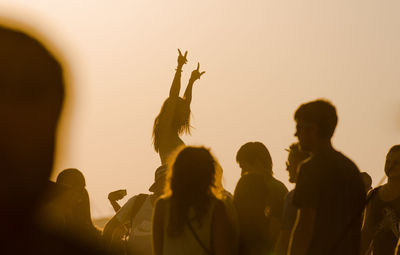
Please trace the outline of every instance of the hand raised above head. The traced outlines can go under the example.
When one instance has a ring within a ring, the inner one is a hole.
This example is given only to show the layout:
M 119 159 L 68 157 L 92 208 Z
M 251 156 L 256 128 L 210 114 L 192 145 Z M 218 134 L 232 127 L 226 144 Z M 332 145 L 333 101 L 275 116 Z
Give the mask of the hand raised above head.
M 184 55 L 182 55 L 182 54 L 180 50 L 181 49 L 178 49 L 179 55 L 177 60 L 178 64 L 178 66 L 182 67 L 183 65 L 187 63 L 187 53 L 188 53 L 186 50 Z
M 200 65 L 198 62 L 197 69 L 193 70 L 195 71 L 192 71 L 191 75 L 190 80 L 194 81 L 201 78 L 201 77 L 205 72 L 206 71 L 200 72 L 199 68 L 200 70 Z

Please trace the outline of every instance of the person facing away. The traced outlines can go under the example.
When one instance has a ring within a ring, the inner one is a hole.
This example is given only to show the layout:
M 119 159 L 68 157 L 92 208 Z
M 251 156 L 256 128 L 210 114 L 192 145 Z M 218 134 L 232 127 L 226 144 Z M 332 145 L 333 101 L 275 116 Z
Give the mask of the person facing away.
M 217 163 L 209 150 L 203 147 L 184 147 L 177 155 L 172 164 L 169 164 L 168 174 L 166 190 L 164 196 L 157 201 L 154 213 L 153 222 L 153 241 L 154 255 L 206 255 L 210 254 L 219 255 L 236 254 L 233 243 L 234 241 L 233 225 L 230 221 L 224 202 L 219 198 L 222 188 L 218 186 L 220 177 L 216 171 Z
M 331 140 L 337 124 L 337 116 L 335 107 L 329 102 L 324 100 L 317 100 L 301 105 L 295 113 L 294 118 L 296 122 L 296 134 L 302 150 L 311 153 L 311 157 L 305 162 L 301 164 L 293 197 L 293 204 L 298 208 L 296 222 L 293 230 L 288 254 L 332 254 L 349 255 L 359 254 L 360 244 L 360 232 L 362 221 L 362 214 L 365 201 L 365 189 L 358 168 L 352 161 L 332 147 Z
M 272 166 L 272 160 L 269 152 L 265 145 L 260 142 L 250 142 L 243 145 L 237 152 L 236 159 L 242 171 L 240 180 L 238 182 L 234 192 L 234 203 L 236 207 L 238 216 L 240 229 L 239 244 L 239 254 L 268 254 L 272 252 L 279 232 L 284 200 L 288 191 L 284 184 L 273 177 Z
M 153 127 L 153 143 L 155 151 L 159 153 L 162 165 L 165 165 L 169 156 L 182 145 L 185 143 L 181 140 L 180 135 L 184 133 L 190 133 L 190 115 L 191 113 L 190 106 L 192 98 L 192 91 L 194 83 L 197 80 L 206 72 L 199 72 L 200 66 L 198 62 L 197 68 L 192 73 L 185 91 L 183 98 L 179 97 L 181 85 L 181 74 L 183 65 L 187 63 L 187 50 L 183 56 L 178 48 L 179 55 L 177 61 L 178 63 L 173 81 L 170 90 L 169 97 L 164 102 L 158 115 L 155 119 Z
M 155 201 L 163 194 L 166 176 L 166 166 L 160 166 L 155 172 L 155 181 L 148 190 L 153 194 L 139 194 L 129 199 L 117 212 L 106 225 L 103 232 L 104 240 L 107 242 L 106 245 L 115 250 L 122 249 L 124 252 L 125 247 L 114 247 L 120 243 L 124 235 L 129 235 L 126 247 L 126 254 L 152 255 L 152 219 Z
M 3 221 L 0 230 L 0 254 L 102 254 L 99 250 L 84 243 L 59 234 L 49 232 L 38 223 L 37 218 L 38 209 L 42 206 L 42 199 L 47 188 L 54 160 L 54 150 L 56 143 L 56 131 L 64 100 L 64 87 L 63 68 L 60 61 L 38 40 L 24 32 L 0 25 L 0 116 L 1 120 L 0 131 L 1 170 L 0 187 L 0 202 L 2 206 L 0 217 Z
M 369 193 L 364 225 L 362 231 L 362 249 L 361 254 L 377 254 L 382 255 L 391 254 L 395 254 L 396 245 L 399 239 L 400 213 L 400 145 L 394 145 L 389 151 L 386 157 L 385 172 L 388 178 L 387 183 L 374 189 Z
M 372 179 L 370 175 L 366 172 L 361 172 L 361 177 L 363 181 L 366 192 L 367 194 L 372 188 Z
M 71 233 L 71 234 L 89 242 L 94 242 L 99 243 L 100 239 L 100 231 L 94 225 L 91 216 L 89 195 L 86 189 L 86 181 L 82 172 L 74 168 L 64 169 L 57 177 L 56 182 L 59 185 L 66 187 L 66 194 L 70 202 L 68 207 L 66 207 L 63 213 L 65 230 Z
M 286 255 L 290 237 L 290 232 L 294 224 L 296 219 L 297 209 L 293 204 L 293 200 L 294 188 L 286 195 L 284 205 L 281 227 L 280 231 L 276 245 L 275 253 L 278 255 Z M 302 151 L 299 143 L 292 143 L 287 151 L 288 151 L 288 158 L 286 164 L 286 169 L 289 174 L 289 182 L 296 183 L 297 178 L 298 174 L 299 165 L 310 156 L 307 152 Z

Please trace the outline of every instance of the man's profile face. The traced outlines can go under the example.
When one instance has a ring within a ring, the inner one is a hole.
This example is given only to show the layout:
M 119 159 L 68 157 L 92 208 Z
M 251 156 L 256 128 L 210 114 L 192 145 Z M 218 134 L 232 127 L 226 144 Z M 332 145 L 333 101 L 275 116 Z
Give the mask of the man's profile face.
M 386 159 L 385 168 L 385 172 L 389 179 L 390 178 L 399 178 L 400 176 L 400 151 L 394 151 L 396 152 L 391 152 L 387 155 Z
M 315 125 L 306 122 L 300 119 L 296 119 L 296 131 L 295 135 L 298 139 L 301 149 L 302 150 L 308 152 L 312 151 L 313 145 L 316 136 L 316 129 Z

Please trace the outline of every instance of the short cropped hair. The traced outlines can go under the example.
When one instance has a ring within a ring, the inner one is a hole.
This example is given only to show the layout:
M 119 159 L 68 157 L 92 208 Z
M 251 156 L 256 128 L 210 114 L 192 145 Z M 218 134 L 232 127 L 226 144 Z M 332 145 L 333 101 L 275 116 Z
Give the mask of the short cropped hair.
M 321 137 L 326 138 L 331 138 L 335 130 L 338 120 L 336 109 L 330 102 L 326 100 L 318 99 L 319 100 L 312 101 L 301 105 L 296 111 L 294 117 L 296 121 L 300 120 L 311 123 L 315 124 L 319 129 Z
M 400 145 L 395 145 L 391 147 L 388 153 L 388 154 L 392 152 L 399 152 L 400 150 Z
M 238 151 L 236 156 L 236 160 L 238 163 L 242 162 L 246 162 L 252 164 L 256 162 L 261 162 L 263 166 L 264 165 L 267 172 L 272 174 L 272 159 L 270 154 L 268 150 L 264 144 L 260 142 L 249 142 L 245 144 L 241 146 L 241 147 Z

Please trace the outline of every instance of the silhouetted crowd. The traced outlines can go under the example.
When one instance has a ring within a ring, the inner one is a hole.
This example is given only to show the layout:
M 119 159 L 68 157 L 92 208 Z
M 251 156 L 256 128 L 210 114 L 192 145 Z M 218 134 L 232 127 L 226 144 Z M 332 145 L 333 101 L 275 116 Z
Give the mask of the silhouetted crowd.
M 290 182 L 296 185 L 290 192 L 282 182 L 274 178 L 272 159 L 267 147 L 262 142 L 247 142 L 237 150 L 236 161 L 242 172 L 232 195 L 222 186 L 223 168 L 207 147 L 186 146 L 180 137 L 184 133 L 190 133 L 190 117 L 193 86 L 205 72 L 200 72 L 200 63 L 192 72 L 183 96 L 180 98 L 181 76 L 188 54 L 179 52 L 175 73 L 169 94 L 154 122 L 153 131 L 153 144 L 162 164 L 155 170 L 154 181 L 148 192 L 133 196 L 122 206 L 117 202 L 128 193 L 122 189 L 109 193 L 108 198 L 116 213 L 101 230 L 93 224 L 85 178 L 80 170 L 72 168 L 63 170 L 54 182 L 49 181 L 53 165 L 57 128 L 65 96 L 63 64 L 42 43 L 27 33 L 0 26 L 0 97 L 2 177 L 0 181 L 1 217 L 3 221 L 0 228 L 0 254 L 58 254 L 201 255 L 305 254 L 310 255 L 333 254 L 337 255 L 372 254 L 376 255 L 397 254 L 400 241 L 400 145 L 394 145 L 387 154 L 385 168 L 388 182 L 373 189 L 371 177 L 365 172 L 361 173 L 354 162 L 332 147 L 331 141 L 338 119 L 335 107 L 327 100 L 320 99 L 300 105 L 294 114 L 297 142 L 289 145 L 286 166 Z

